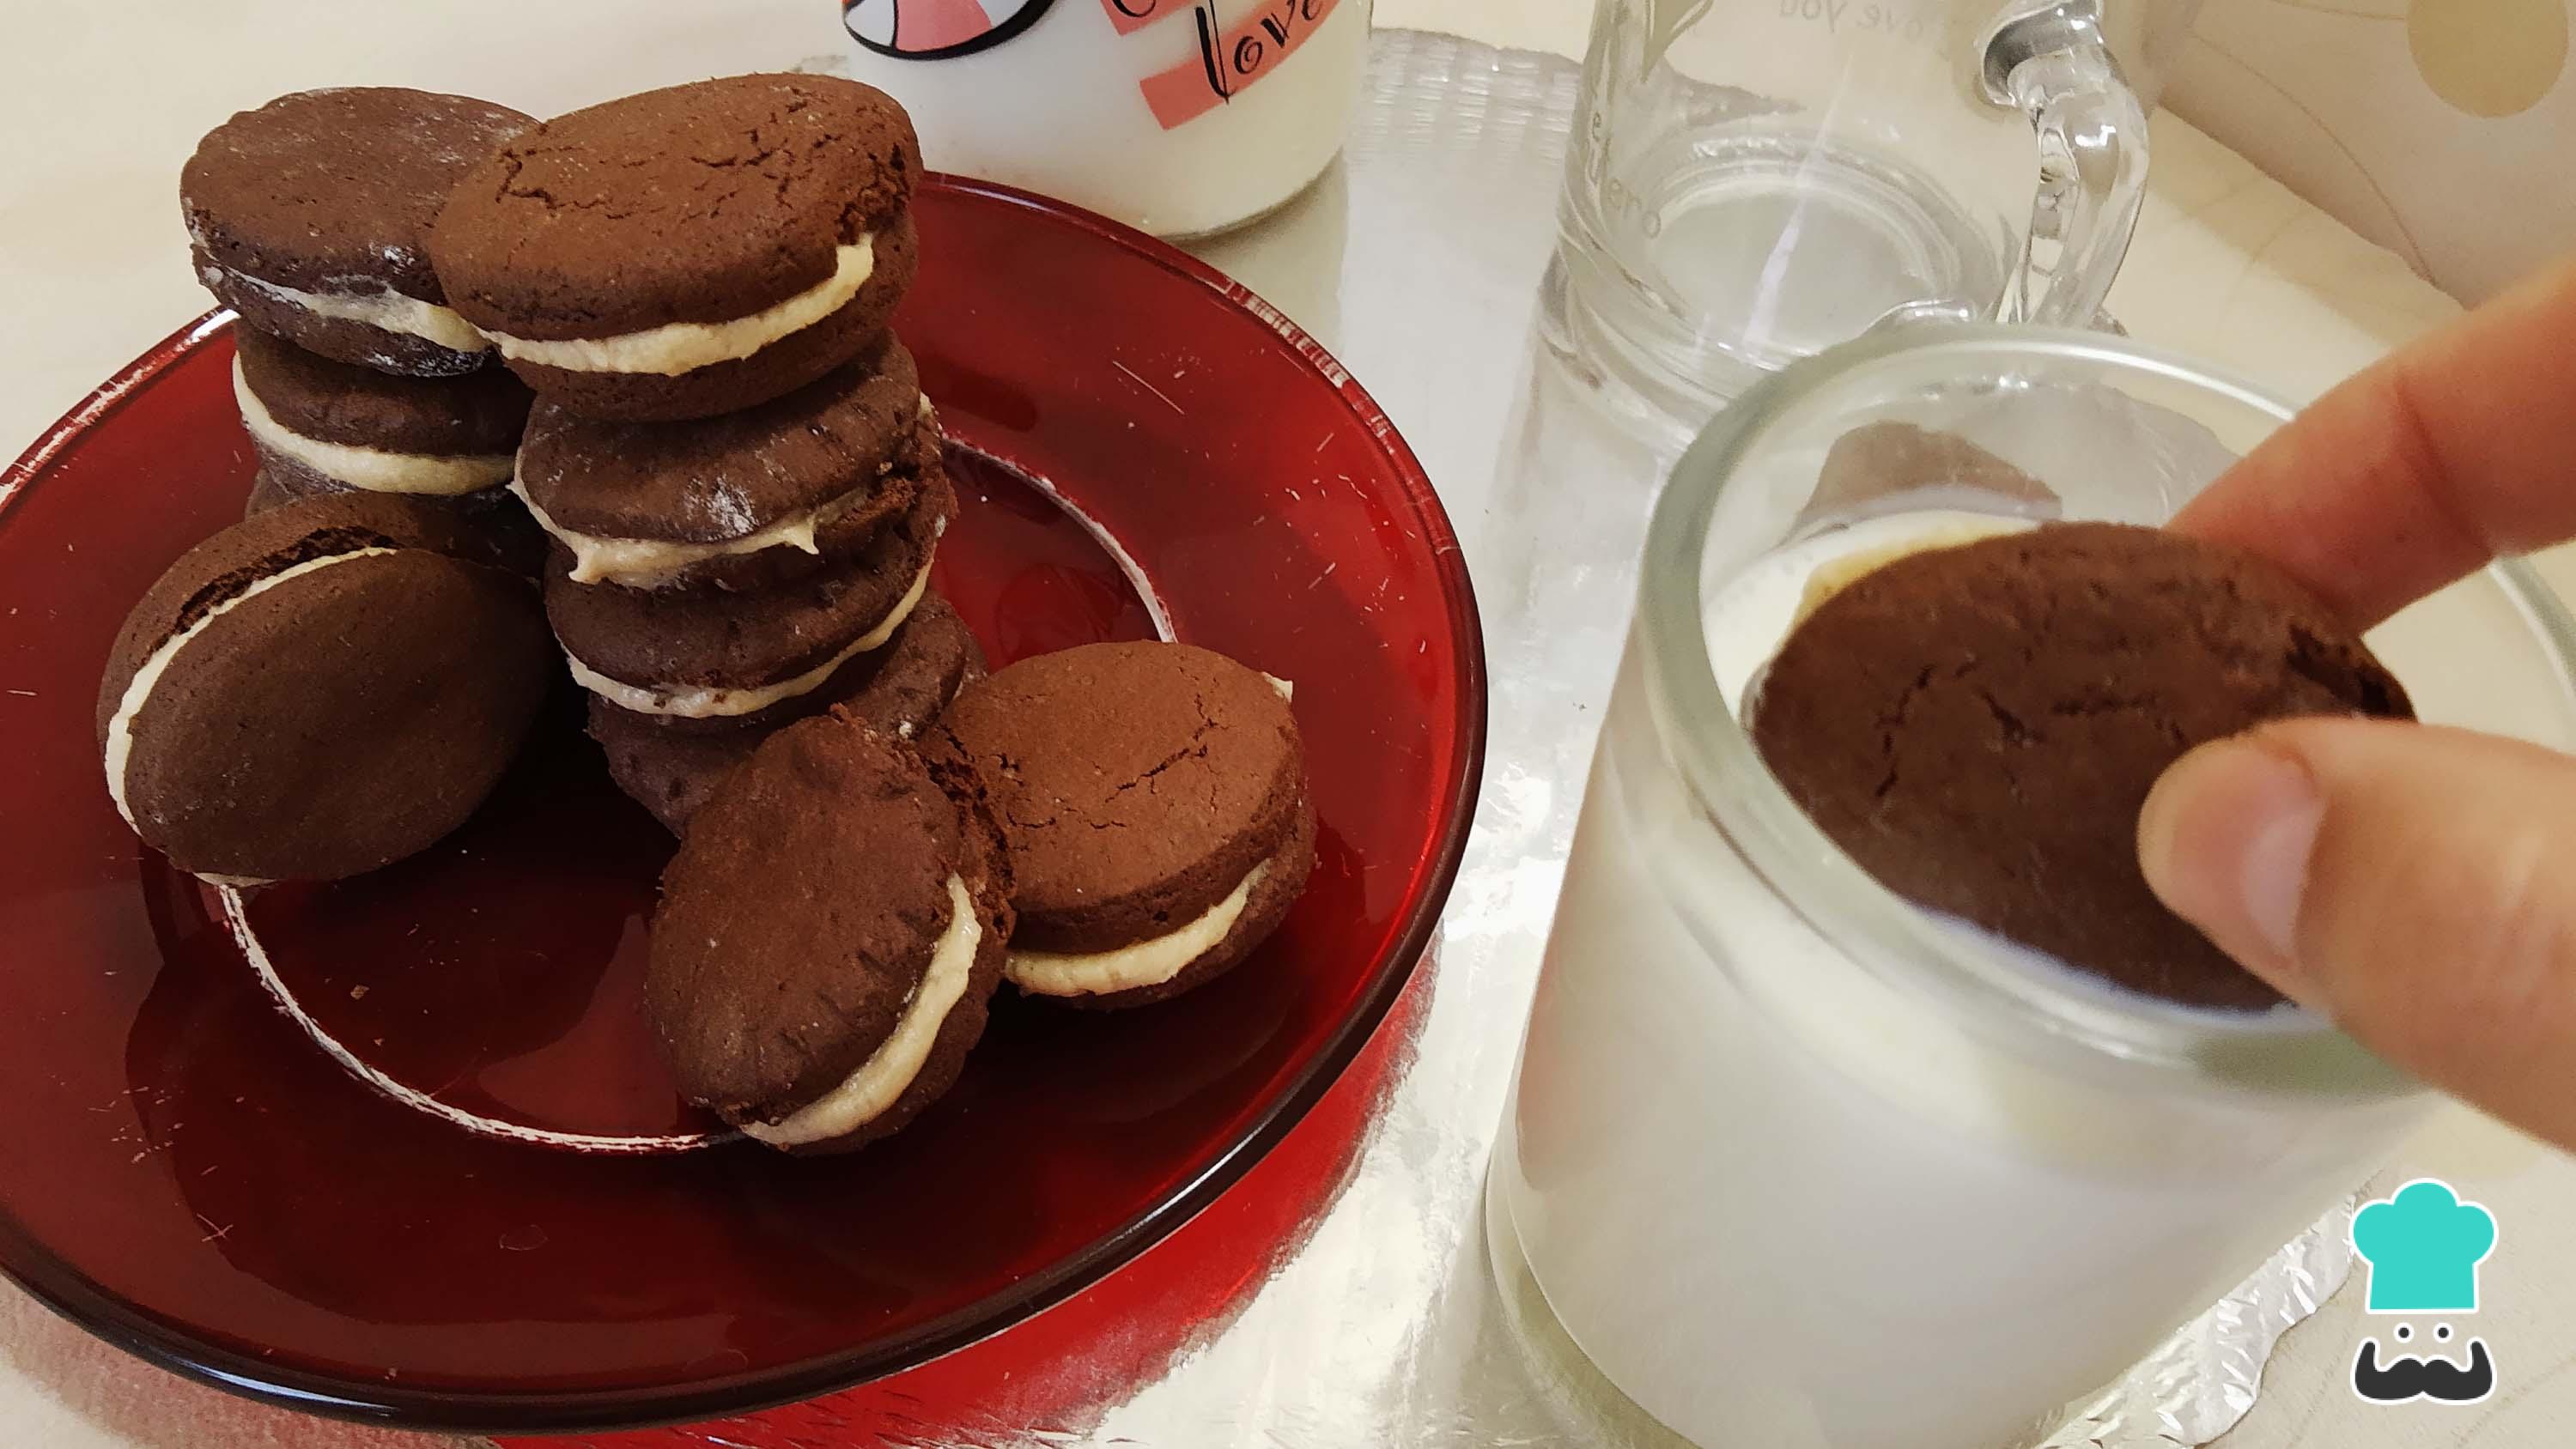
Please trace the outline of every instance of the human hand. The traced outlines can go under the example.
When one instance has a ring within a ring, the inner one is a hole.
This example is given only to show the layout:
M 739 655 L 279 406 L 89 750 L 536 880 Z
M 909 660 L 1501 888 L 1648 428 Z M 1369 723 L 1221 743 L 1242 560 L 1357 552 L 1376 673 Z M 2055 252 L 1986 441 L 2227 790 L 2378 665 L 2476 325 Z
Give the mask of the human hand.
M 2189 752 L 2161 777 L 2139 820 L 2140 863 L 2157 895 L 2250 970 L 2403 1068 L 2515 1125 L 2576 1149 L 2576 759 L 2528 744 L 2457 730 L 2346 718 L 2281 721 Z M 2177 530 L 2254 549 L 2281 563 L 2357 626 L 2366 626 L 2488 562 L 2576 536 L 2576 262 L 2476 310 L 2339 386 L 2256 449 L 2173 520 Z

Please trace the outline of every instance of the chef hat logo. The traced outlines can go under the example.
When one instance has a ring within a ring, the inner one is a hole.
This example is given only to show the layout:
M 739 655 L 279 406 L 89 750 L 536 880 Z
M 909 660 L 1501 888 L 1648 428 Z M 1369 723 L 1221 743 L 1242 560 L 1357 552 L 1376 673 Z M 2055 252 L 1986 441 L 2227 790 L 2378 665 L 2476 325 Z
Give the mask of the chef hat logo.
M 2370 1202 L 2355 1215 L 2351 1229 L 2352 1245 L 2369 1266 L 2368 1312 L 2375 1314 L 2474 1313 L 2478 1307 L 2478 1266 L 2492 1253 L 2498 1237 L 2495 1216 L 2482 1205 L 2463 1201 L 2448 1183 L 2428 1178 L 2409 1182 L 2389 1198 Z

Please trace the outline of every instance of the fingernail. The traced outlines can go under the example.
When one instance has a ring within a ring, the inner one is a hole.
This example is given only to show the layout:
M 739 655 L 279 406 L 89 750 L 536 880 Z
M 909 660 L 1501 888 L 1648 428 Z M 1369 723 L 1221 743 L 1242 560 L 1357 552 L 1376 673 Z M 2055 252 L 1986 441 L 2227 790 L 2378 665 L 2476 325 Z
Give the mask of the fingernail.
M 2162 775 L 2142 809 L 2139 825 L 2139 860 L 2150 885 L 2169 908 L 2196 924 L 2220 946 L 2269 979 L 2294 971 L 2296 927 L 2324 805 L 2311 774 L 2298 759 L 2253 740 L 2237 739 L 2206 745 L 2186 755 Z

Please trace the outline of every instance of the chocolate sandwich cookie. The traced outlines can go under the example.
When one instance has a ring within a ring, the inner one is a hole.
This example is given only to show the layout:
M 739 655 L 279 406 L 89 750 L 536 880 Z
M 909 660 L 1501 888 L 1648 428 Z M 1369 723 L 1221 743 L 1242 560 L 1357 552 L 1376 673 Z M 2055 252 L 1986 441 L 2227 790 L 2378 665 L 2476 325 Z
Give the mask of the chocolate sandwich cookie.
M 925 475 L 939 470 L 939 433 L 922 398 L 912 357 L 888 332 L 858 359 L 783 397 L 724 417 L 686 423 L 615 423 L 584 420 L 548 402 L 536 410 L 519 453 L 515 488 L 542 525 L 570 551 L 573 582 L 645 589 L 706 586 L 755 590 L 808 574 L 826 562 L 848 558 L 917 499 Z
M 947 601 L 934 592 L 927 595 L 884 648 L 858 656 L 796 705 L 807 714 L 832 710 L 878 732 L 909 740 L 934 721 L 963 684 L 984 676 L 983 650 Z M 656 717 L 632 713 L 593 695 L 589 703 L 589 733 L 604 749 L 612 779 L 675 834 L 684 834 L 689 820 L 718 785 L 776 730 L 759 724 L 720 730 L 673 729 Z
M 885 94 L 852 81 L 805 74 L 737 76 L 652 91 L 570 113 L 529 131 L 492 156 L 457 186 L 431 234 L 431 254 L 457 311 L 492 336 L 507 363 L 547 399 L 578 415 L 611 420 L 679 420 L 739 410 L 787 393 L 850 359 L 877 337 L 915 274 L 916 239 L 907 205 L 920 159 L 909 117 Z
M 1209 650 L 1145 642 L 1090 645 L 1020 661 L 961 691 L 941 723 L 981 773 L 1010 852 L 1018 925 L 1007 975 L 1021 991 L 1086 1006 L 1121 1007 L 1160 1000 L 1195 987 L 1234 966 L 1275 929 L 1302 890 L 1314 863 L 1316 825 L 1305 787 L 1302 744 L 1284 683 Z
M 497 367 L 446 378 L 402 377 L 323 358 L 247 327 L 236 328 L 235 396 L 262 466 L 245 514 L 254 514 L 296 498 L 354 491 L 406 493 L 452 509 L 496 540 L 516 570 L 533 575 L 544 559 L 544 537 L 506 486 L 531 397 L 523 383 Z
M 2191 1005 L 2255 1009 L 2281 1000 L 2152 896 L 2136 859 L 2138 812 L 2159 773 L 2190 748 L 2278 718 L 2317 714 L 2412 718 L 2405 689 L 2327 607 L 2263 559 L 2151 528 L 2067 523 L 1899 557 L 1842 586 L 1795 628 L 1767 668 L 1750 708 L 1753 740 L 1790 795 L 1855 861 L 1894 892 L 2131 989 Z
M 531 400 L 527 387 L 501 368 L 439 378 L 403 377 L 325 358 L 251 328 L 237 326 L 233 383 L 237 403 L 264 470 L 300 493 L 358 490 L 456 497 L 497 489 L 509 483 Z
M 682 1094 L 771 1146 L 798 1153 L 847 1151 L 897 1131 L 951 1086 L 983 1027 L 1013 924 L 1006 867 L 972 772 L 937 738 L 919 748 L 837 716 L 820 716 L 779 731 L 714 792 L 666 870 L 651 933 L 646 1009 Z
M 720 727 L 773 721 L 799 713 L 798 700 L 820 687 L 853 658 L 885 646 L 924 595 L 937 544 L 955 512 L 955 494 L 943 476 L 932 476 L 905 514 L 885 525 L 857 554 L 778 588 L 758 593 L 688 590 L 650 592 L 571 582 L 569 553 L 558 544 L 546 569 L 546 611 L 578 683 L 623 709 L 664 718 L 669 728 Z
M 109 791 L 126 822 L 181 869 L 227 883 L 336 879 L 379 867 L 430 845 L 467 819 L 513 759 L 556 672 L 532 583 L 493 565 L 490 544 L 450 513 L 407 496 L 349 493 L 300 501 L 231 526 L 184 554 L 138 602 L 115 642 L 95 715 Z
M 532 117 L 484 101 L 399 88 L 341 88 L 293 93 L 237 115 L 205 136 L 181 172 L 181 198 L 197 270 L 206 286 L 250 325 L 330 358 L 402 375 L 447 376 L 474 371 L 489 359 L 490 343 L 452 307 L 426 253 L 426 235 L 453 185 L 499 146 L 535 124 Z

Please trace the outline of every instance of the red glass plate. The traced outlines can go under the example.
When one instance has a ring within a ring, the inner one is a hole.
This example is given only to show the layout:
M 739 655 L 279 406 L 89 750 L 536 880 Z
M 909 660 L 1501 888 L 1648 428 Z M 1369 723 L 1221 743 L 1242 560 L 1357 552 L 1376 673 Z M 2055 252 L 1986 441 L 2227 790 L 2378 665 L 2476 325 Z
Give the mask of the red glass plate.
M 997 660 L 1156 629 L 1139 574 L 1173 632 L 1294 680 L 1321 830 L 1314 883 L 1265 951 L 1213 986 L 1157 1008 L 1103 1016 L 1004 1001 L 958 1088 L 900 1137 L 850 1158 L 794 1161 L 739 1145 L 651 1157 L 578 1152 L 465 1130 L 364 1084 L 281 1012 L 227 928 L 220 896 L 173 872 L 123 830 L 100 782 L 92 719 L 96 684 L 122 613 L 174 556 L 238 514 L 253 461 L 230 404 L 226 320 L 187 328 L 113 380 L 0 478 L 0 915 L 10 932 L 0 1016 L 0 1266 L 49 1303 L 133 1351 L 192 1376 L 297 1406 L 432 1426 L 530 1431 L 702 1417 L 818 1393 L 924 1362 L 1071 1295 L 1155 1242 L 1239 1177 L 1323 1094 L 1387 1010 L 1428 940 L 1463 848 L 1484 741 L 1482 651 L 1464 567 L 1439 502 L 1384 416 L 1318 347 L 1209 268 L 1118 225 L 1000 186 L 934 177 L 916 200 L 925 264 L 898 323 L 955 438 L 964 508 L 936 575 Z M 246 914 L 278 977 L 342 1045 L 419 1093 L 488 1120 L 604 1138 L 693 1132 L 637 1032 L 633 977 L 666 838 L 609 788 L 568 697 L 493 803 L 451 842 L 368 880 L 253 895 Z

